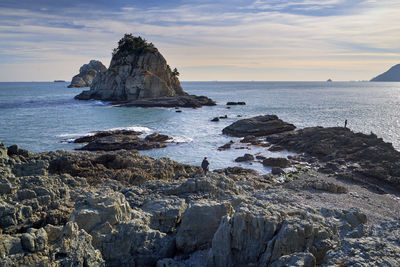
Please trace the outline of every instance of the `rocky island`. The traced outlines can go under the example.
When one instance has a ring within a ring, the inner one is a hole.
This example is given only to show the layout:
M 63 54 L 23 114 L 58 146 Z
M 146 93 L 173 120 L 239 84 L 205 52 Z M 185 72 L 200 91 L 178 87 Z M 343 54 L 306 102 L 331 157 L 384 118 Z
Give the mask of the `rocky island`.
M 178 79 L 179 73 L 177 69 L 171 70 L 165 59 L 154 45 L 139 37 L 135 37 L 130 34 L 126 34 L 118 43 L 118 47 L 114 49 L 112 59 L 108 70 L 100 73 L 93 82 L 90 89 L 79 94 L 75 98 L 81 100 L 95 99 L 114 102 L 114 104 L 130 106 L 154 107 L 158 106 L 163 107 L 179 106 L 184 107 L 200 107 L 204 105 L 215 105 L 215 102 L 208 98 L 203 96 L 201 97 L 187 94 L 182 88 Z
M 236 167 L 228 167 L 203 175 L 199 167 L 181 164 L 166 158 L 156 159 L 141 155 L 136 151 L 121 150 L 108 152 L 70 152 L 60 151 L 35 154 L 14 145 L 7 148 L 0 143 L 0 266 L 228 266 L 399 266 L 400 243 L 399 152 L 376 136 L 354 133 L 348 129 L 336 127 L 331 128 L 313 127 L 300 130 L 272 115 L 263 115 L 237 124 L 232 130 L 238 126 L 240 135 L 244 135 L 243 126 L 256 122 L 257 131 L 249 131 L 253 136 L 244 136 L 244 142 L 266 141 L 290 150 L 297 151 L 298 155 L 285 159 L 285 165 L 292 165 L 292 171 L 273 175 L 259 175 L 255 171 Z M 282 165 L 283 160 L 264 159 L 265 164 Z M 254 161 L 261 158 L 248 154 L 246 160 Z
M 104 72 L 108 69 L 99 61 L 95 60 L 91 60 L 88 64 L 84 64 L 80 69 L 78 74 L 73 77 L 71 83 L 68 87 L 70 88 L 79 87 L 77 88 L 84 87 L 89 87 L 91 86 L 94 79 L 99 73 Z
M 387 71 L 383 73 L 372 79 L 371 78 L 371 82 L 400 82 L 400 64 L 396 64 L 398 65 L 393 66 Z

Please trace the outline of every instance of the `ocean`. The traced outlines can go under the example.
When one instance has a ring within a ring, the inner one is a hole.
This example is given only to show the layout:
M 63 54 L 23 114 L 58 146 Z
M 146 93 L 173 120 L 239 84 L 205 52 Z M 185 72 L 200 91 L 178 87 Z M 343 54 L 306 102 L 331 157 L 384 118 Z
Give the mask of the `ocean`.
M 286 156 L 294 153 L 286 152 L 270 152 L 264 148 L 251 148 L 250 150 L 239 144 L 232 149 L 218 152 L 218 147 L 232 140 L 236 142 L 240 139 L 222 135 L 222 129 L 236 120 L 264 114 L 275 114 L 285 121 L 295 124 L 299 128 L 314 126 L 343 126 L 346 119 L 351 130 L 368 134 L 373 132 L 386 141 L 391 142 L 396 149 L 400 150 L 400 83 L 340 82 L 182 82 L 183 89 L 191 94 L 205 95 L 218 102 L 218 106 L 195 109 L 182 109 L 183 113 L 178 113 L 172 108 L 143 108 L 113 107 L 102 101 L 83 101 L 73 100 L 74 96 L 84 90 L 80 88 L 67 88 L 68 83 L 40 82 L 30 82 L 0 83 L 0 141 L 8 146 L 14 144 L 34 152 L 40 152 L 52 150 L 73 150 L 81 145 L 71 143 L 72 139 L 94 131 L 121 128 L 140 130 L 146 133 L 159 132 L 173 137 L 177 144 L 171 144 L 166 148 L 140 152 L 151 157 L 167 157 L 183 163 L 199 165 L 205 155 L 209 158 L 211 170 L 231 166 L 241 166 L 255 169 L 261 173 L 268 173 L 270 169 L 257 162 L 251 164 L 234 162 L 235 158 L 246 153 L 273 157 Z M 225 104 L 229 101 L 243 101 L 247 104 L 243 106 L 233 106 L 229 110 Z M 210 122 L 213 117 L 227 115 L 229 119 L 223 119 L 218 122 Z

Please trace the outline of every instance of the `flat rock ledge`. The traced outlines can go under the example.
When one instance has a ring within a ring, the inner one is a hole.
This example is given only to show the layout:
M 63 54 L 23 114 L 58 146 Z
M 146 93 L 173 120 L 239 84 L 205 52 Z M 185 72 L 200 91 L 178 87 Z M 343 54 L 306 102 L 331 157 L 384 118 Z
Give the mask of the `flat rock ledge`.
M 174 107 L 197 108 L 204 106 L 215 106 L 216 102 L 209 98 L 205 96 L 187 95 L 182 96 L 166 97 L 149 98 L 137 100 L 127 101 L 114 101 L 110 102 L 113 106 L 126 107 L 148 107 L 146 108 L 155 107 L 164 107 L 169 108 Z M 82 100 L 88 100 L 93 99 L 102 100 L 102 97 L 97 97 L 95 92 L 87 90 L 74 97 L 75 99 Z
M 101 131 L 97 132 L 93 135 L 89 136 L 85 136 L 74 140 L 74 143 L 88 143 L 81 148 L 77 148 L 76 150 L 99 151 L 112 151 L 124 149 L 125 150 L 147 150 L 166 147 L 169 142 L 172 141 L 172 138 L 166 135 L 155 133 L 148 135 L 144 138 L 139 137 L 144 133 L 130 130 L 114 130 L 110 131 Z
M 292 124 L 287 123 L 278 118 L 276 115 L 263 115 L 261 116 L 257 116 L 252 118 L 239 120 L 228 126 L 224 128 L 222 132 L 225 134 L 238 137 L 253 136 L 264 136 L 272 134 L 290 131 L 294 130 L 296 127 Z

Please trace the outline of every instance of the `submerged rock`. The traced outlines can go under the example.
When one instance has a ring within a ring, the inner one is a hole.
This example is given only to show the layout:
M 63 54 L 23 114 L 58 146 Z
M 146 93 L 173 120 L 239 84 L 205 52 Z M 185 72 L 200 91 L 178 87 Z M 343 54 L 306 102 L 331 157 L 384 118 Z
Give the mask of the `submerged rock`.
M 240 137 L 251 136 L 262 136 L 294 130 L 296 127 L 293 125 L 285 122 L 281 120 L 275 115 L 266 115 L 262 116 L 259 116 L 248 119 L 243 119 L 236 122 L 228 126 L 223 129 L 223 133 L 229 135 Z
M 89 87 L 91 86 L 94 79 L 101 73 L 106 71 L 108 69 L 99 61 L 95 60 L 91 60 L 88 64 L 84 64 L 80 69 L 78 74 L 73 77 L 71 83 L 68 87 L 70 88 L 75 87 Z

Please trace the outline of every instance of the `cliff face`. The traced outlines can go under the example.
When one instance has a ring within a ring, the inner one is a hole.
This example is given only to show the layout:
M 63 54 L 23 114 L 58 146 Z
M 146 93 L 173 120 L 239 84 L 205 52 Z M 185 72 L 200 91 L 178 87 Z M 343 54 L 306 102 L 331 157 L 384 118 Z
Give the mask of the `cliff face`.
M 73 77 L 71 83 L 68 87 L 70 88 L 75 87 L 89 87 L 91 86 L 94 79 L 98 74 L 106 71 L 108 69 L 99 61 L 95 60 L 91 60 L 88 64 L 84 64 L 80 69 L 78 74 Z
M 183 90 L 178 79 L 179 74 L 176 70 L 172 71 L 171 70 L 165 59 L 154 45 L 145 41 L 140 37 L 134 37 L 127 33 L 119 42 L 118 48 L 114 49 L 113 56 L 108 70 L 99 74 L 94 81 L 89 91 L 84 91 L 75 98 L 84 100 L 91 99 L 95 99 L 111 101 L 129 101 L 147 98 L 168 97 L 187 95 Z
M 397 64 L 389 69 L 389 70 L 383 73 L 372 79 L 370 80 L 373 82 L 400 82 L 400 64 Z

